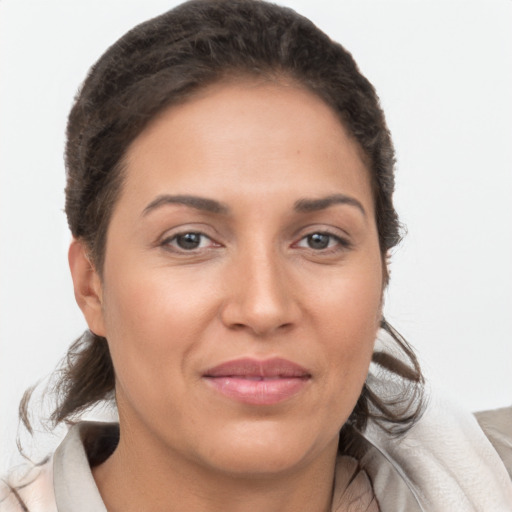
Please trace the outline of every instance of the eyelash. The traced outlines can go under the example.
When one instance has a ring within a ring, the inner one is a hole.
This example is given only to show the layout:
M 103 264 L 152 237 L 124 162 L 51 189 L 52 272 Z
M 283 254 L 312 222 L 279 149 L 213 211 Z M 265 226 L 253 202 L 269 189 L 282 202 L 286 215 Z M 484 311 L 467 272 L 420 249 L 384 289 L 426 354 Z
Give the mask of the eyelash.
M 310 239 L 315 236 L 320 236 L 329 237 L 328 246 L 324 248 L 316 249 L 309 247 L 304 247 L 302 248 L 311 250 L 315 253 L 322 254 L 332 254 L 351 249 L 352 245 L 350 241 L 336 234 L 332 233 L 328 231 L 314 231 L 302 237 L 299 241 L 294 244 L 294 246 L 300 246 L 299 244 L 304 241 L 307 243 L 308 239 Z M 334 241 L 335 242 L 333 245 L 329 245 Z
M 221 247 L 221 245 L 215 242 L 207 235 L 203 233 L 196 231 L 183 231 L 185 232 L 178 233 L 166 238 L 162 241 L 160 245 L 165 248 L 171 249 L 177 252 L 184 253 L 193 253 L 202 250 L 210 248 L 211 247 L 198 247 L 187 249 L 172 244 L 172 242 L 177 242 L 180 237 L 185 237 L 189 235 L 197 236 L 201 239 L 206 239 L 211 241 L 213 247 Z
M 349 240 L 327 231 L 314 231 L 303 236 L 291 246 L 303 249 L 310 250 L 316 254 L 332 254 L 351 249 L 352 245 Z M 203 250 L 222 247 L 222 245 L 216 242 L 210 236 L 198 231 L 186 231 L 172 235 L 164 239 L 160 244 L 164 248 L 171 250 L 177 253 L 187 254 L 193 254 Z M 299 245 L 303 242 L 308 243 L 308 239 L 310 240 L 316 236 L 325 237 L 329 238 L 327 247 L 316 249 L 312 247 L 306 247 Z M 179 238 L 190 236 L 194 236 L 199 238 L 199 247 L 195 247 L 187 249 L 182 247 L 177 246 Z M 206 239 L 210 241 L 209 247 L 201 247 L 201 241 Z M 334 241 L 333 245 L 330 244 Z

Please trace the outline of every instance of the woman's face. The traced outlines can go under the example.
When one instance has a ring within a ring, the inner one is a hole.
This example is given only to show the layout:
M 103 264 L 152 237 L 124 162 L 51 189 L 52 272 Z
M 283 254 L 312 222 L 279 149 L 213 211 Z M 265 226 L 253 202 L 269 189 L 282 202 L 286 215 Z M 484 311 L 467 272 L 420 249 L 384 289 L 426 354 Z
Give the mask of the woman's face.
M 116 390 L 122 433 L 133 451 L 143 450 L 197 464 L 204 468 L 239 473 L 264 473 L 296 468 L 336 449 L 338 432 L 356 404 L 368 370 L 380 318 L 383 275 L 369 176 L 357 145 L 330 108 L 313 94 L 296 86 L 249 82 L 212 85 L 187 103 L 165 110 L 131 145 L 126 156 L 126 179 L 108 229 L 103 278 L 98 288 L 98 310 L 85 313 L 92 329 L 108 339 L 116 373 Z

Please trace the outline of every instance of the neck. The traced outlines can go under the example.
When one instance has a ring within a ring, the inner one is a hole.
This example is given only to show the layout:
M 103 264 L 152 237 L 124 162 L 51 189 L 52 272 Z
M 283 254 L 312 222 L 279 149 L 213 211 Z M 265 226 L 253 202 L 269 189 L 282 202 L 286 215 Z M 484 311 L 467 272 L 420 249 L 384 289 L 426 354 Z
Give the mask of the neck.
M 263 510 L 267 512 L 329 512 L 331 508 L 337 445 L 334 441 L 315 459 L 277 473 L 257 474 L 232 474 L 204 467 L 196 462 L 187 459 L 174 452 L 157 445 L 154 440 L 132 435 L 122 430 L 119 445 L 111 457 L 93 469 L 93 474 L 108 512 L 151 510 L 155 512 L 181 512 L 185 510 L 236 512 Z

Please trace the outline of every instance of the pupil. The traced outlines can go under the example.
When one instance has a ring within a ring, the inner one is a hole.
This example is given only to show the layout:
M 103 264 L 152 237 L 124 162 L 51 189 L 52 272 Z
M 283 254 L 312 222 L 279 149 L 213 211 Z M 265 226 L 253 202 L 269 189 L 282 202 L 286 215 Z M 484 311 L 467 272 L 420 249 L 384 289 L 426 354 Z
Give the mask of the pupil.
M 309 235 L 308 238 L 308 243 L 311 248 L 318 249 L 324 249 L 328 247 L 329 241 L 329 235 L 318 233 L 314 233 L 316 234 Z
M 201 235 L 197 233 L 186 233 L 177 237 L 177 242 L 181 249 L 195 249 L 200 245 Z

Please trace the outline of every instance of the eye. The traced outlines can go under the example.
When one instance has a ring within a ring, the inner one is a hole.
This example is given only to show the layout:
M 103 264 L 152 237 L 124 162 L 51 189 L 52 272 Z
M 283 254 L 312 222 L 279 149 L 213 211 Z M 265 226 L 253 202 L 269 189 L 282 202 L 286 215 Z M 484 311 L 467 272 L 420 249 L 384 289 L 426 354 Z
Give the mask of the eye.
M 318 251 L 340 247 L 348 247 L 349 243 L 345 240 L 335 235 L 329 233 L 321 232 L 315 232 L 308 235 L 304 237 L 297 243 L 297 247 L 312 249 Z
M 205 234 L 198 232 L 186 232 L 184 233 L 180 233 L 165 239 L 162 243 L 163 246 L 171 247 L 171 248 L 183 251 L 191 251 L 216 246 L 215 242 Z

